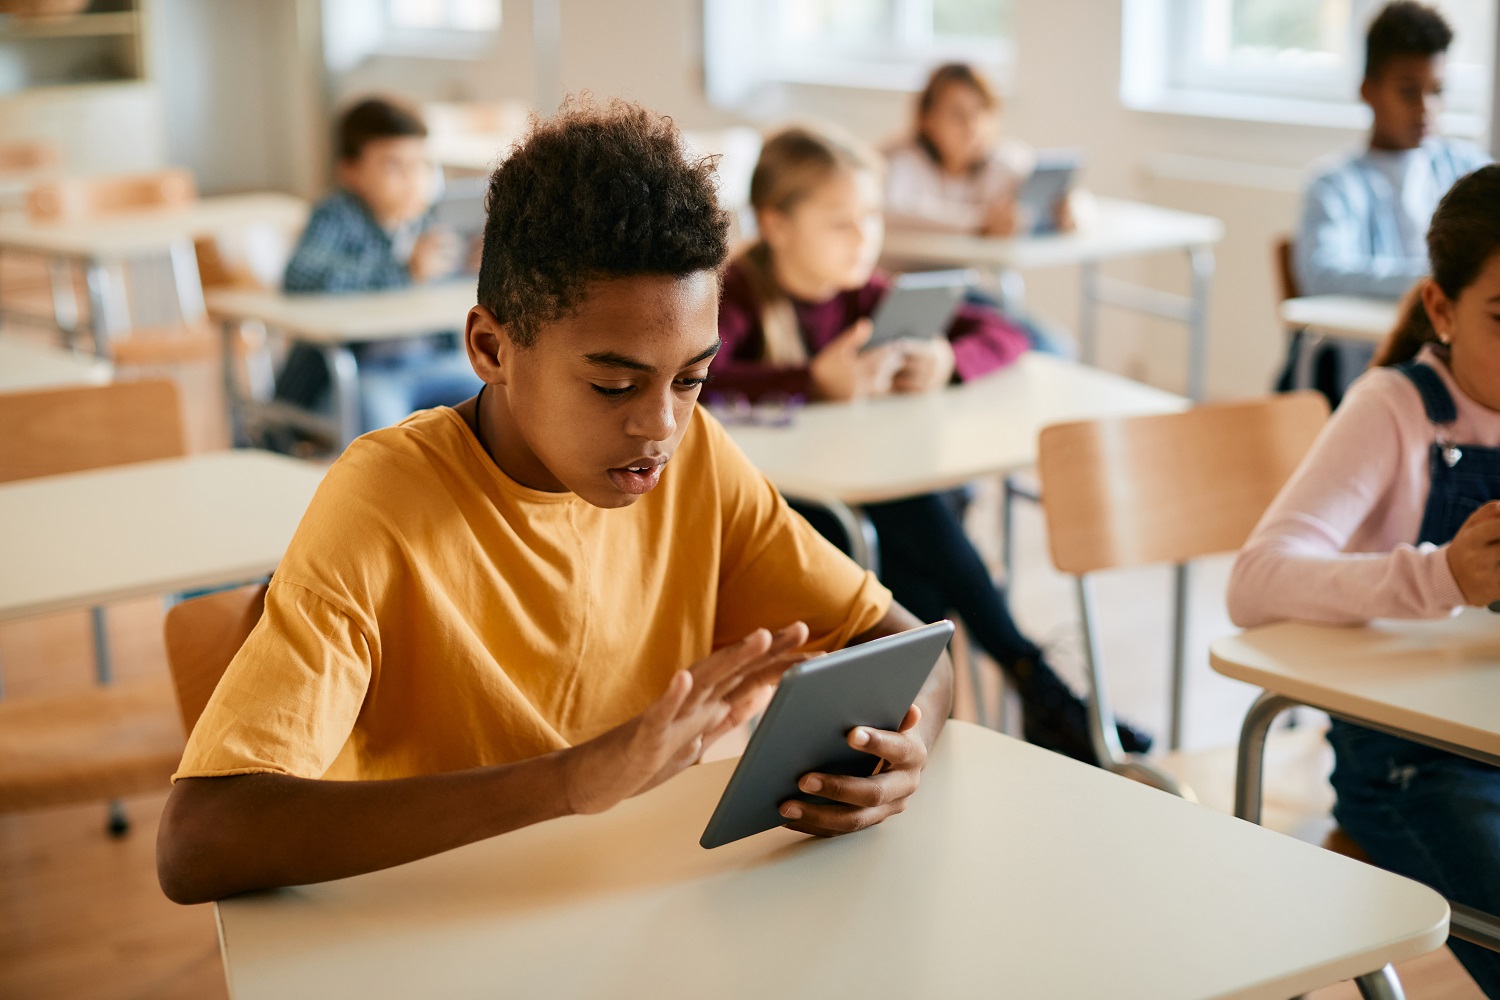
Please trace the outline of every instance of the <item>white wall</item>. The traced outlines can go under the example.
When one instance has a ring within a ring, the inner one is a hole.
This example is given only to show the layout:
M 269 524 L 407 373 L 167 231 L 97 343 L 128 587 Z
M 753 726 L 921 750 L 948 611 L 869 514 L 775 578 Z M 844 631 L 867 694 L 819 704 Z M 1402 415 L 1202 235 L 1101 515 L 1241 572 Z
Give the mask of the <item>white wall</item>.
M 1089 150 L 1088 186 L 1102 194 L 1130 197 L 1219 216 L 1226 223 L 1211 311 L 1210 394 L 1221 398 L 1264 392 L 1283 354 L 1283 336 L 1275 320 L 1271 241 L 1294 225 L 1301 174 L 1308 162 L 1361 141 L 1354 130 L 1239 122 L 1137 112 L 1122 108 L 1118 96 L 1121 27 L 1119 0 L 1017 0 L 1018 70 L 1006 120 L 1009 131 L 1038 145 L 1081 145 Z M 701 3 L 697 0 L 563 0 L 561 72 L 564 88 L 634 98 L 677 118 L 684 127 L 707 127 L 751 119 L 765 124 L 788 117 L 824 117 L 872 140 L 904 129 L 909 117 L 909 95 L 822 87 L 786 87 L 765 96 L 747 117 L 708 106 L 702 87 Z M 491 57 L 473 62 L 377 58 L 333 83 L 340 97 L 368 89 L 400 90 L 417 99 L 532 98 L 530 0 L 506 0 L 502 37 Z M 1183 339 L 1179 328 L 1110 311 L 1102 323 L 1102 355 L 1108 366 L 1174 389 L 1182 386 Z M 1031 307 L 1072 327 L 1076 319 L 1077 273 L 1061 271 L 1027 276 Z M 1186 289 L 1186 265 L 1171 258 L 1109 265 L 1107 272 L 1146 280 L 1164 289 Z

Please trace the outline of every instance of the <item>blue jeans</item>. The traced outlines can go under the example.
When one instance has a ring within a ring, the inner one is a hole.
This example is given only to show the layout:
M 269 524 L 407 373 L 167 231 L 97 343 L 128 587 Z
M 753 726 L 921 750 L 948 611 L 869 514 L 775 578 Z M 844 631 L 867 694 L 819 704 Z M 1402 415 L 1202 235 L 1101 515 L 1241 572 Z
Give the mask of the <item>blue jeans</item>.
M 1338 796 L 1334 814 L 1339 823 L 1378 866 L 1428 885 L 1450 899 L 1492 914 L 1500 914 L 1500 769 L 1415 743 L 1335 720 L 1328 737 L 1337 759 L 1331 781 Z M 1453 938 L 1448 941 L 1454 953 L 1487 996 L 1500 999 L 1500 954 Z
M 366 432 L 397 423 L 414 411 L 441 405 L 453 406 L 478 392 L 481 384 L 463 349 L 439 348 L 429 353 L 397 358 L 366 361 L 360 365 L 359 380 L 362 431 Z

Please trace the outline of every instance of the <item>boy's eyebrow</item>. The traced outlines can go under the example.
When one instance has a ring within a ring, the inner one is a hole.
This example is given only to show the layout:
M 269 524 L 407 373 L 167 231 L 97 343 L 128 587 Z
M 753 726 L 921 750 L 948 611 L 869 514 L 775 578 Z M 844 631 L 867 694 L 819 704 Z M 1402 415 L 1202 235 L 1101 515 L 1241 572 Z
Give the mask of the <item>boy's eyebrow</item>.
M 611 351 L 588 353 L 583 360 L 596 367 L 607 368 L 620 368 L 647 373 L 655 373 L 656 369 L 643 361 Z M 717 338 L 714 343 L 686 362 L 682 367 L 687 368 L 711 358 L 720 350 L 722 342 Z

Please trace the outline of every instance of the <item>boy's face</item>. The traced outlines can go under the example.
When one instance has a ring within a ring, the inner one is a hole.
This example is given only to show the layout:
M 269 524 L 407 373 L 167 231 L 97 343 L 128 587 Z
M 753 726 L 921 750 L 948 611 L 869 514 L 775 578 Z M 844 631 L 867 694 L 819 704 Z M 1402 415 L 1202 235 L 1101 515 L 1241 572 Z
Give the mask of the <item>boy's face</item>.
M 429 208 L 435 193 L 436 168 L 429 154 L 425 139 L 418 137 L 392 137 L 368 141 L 356 159 L 340 161 L 338 165 L 339 184 L 360 197 L 383 226 L 392 226 L 419 219 Z
M 683 277 L 648 275 L 599 280 L 591 283 L 582 302 L 566 317 L 541 327 L 531 347 L 517 347 L 482 307 L 470 313 L 469 352 L 481 377 L 504 392 L 486 393 L 480 418 L 493 453 L 504 472 L 525 486 L 554 492 L 571 491 L 598 508 L 625 507 L 655 487 L 682 439 L 719 343 L 717 320 L 719 289 L 716 273 L 707 270 Z M 485 336 L 486 325 L 497 331 L 492 338 Z
M 1431 57 L 1416 55 L 1398 56 L 1390 59 L 1375 78 L 1366 79 L 1361 86 L 1361 98 L 1373 110 L 1372 147 L 1395 151 L 1416 148 L 1431 131 L 1441 110 L 1446 58 L 1440 54 Z

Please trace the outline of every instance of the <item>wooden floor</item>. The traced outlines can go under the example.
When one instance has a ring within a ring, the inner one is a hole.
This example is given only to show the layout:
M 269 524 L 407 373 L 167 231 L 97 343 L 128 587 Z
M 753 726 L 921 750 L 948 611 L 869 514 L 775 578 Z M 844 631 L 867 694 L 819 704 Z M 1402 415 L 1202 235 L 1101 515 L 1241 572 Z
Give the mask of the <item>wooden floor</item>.
M 164 793 L 127 802 L 133 829 L 119 841 L 105 837 L 102 804 L 0 817 L 0 998 L 7 1000 L 86 998 L 121 999 L 226 997 L 211 906 L 178 907 L 161 896 L 154 874 L 154 838 Z M 1195 655 L 1189 672 L 1187 754 L 1171 758 L 1167 766 L 1192 786 L 1205 806 L 1228 812 L 1234 771 L 1232 745 L 1241 717 L 1256 692 L 1209 672 L 1205 652 L 1209 639 L 1232 630 L 1223 613 L 1223 585 L 1229 563 L 1221 559 L 1199 565 L 1193 575 L 1191 636 Z M 1158 732 L 1164 732 L 1169 600 L 1166 572 L 1122 573 L 1099 582 L 1112 693 L 1121 713 Z M 80 612 L 0 625 L 0 664 L 7 697 L 27 697 L 75 689 L 92 683 L 88 618 Z M 1267 764 L 1267 826 L 1317 842 L 1328 831 L 1331 796 L 1325 779 L 1332 762 L 1315 715 L 1308 713 L 1297 730 L 1275 733 Z M 1044 643 L 1063 674 L 1081 683 L 1077 627 L 1067 582 L 1051 570 L 1045 553 L 1040 513 L 1024 505 L 1018 512 L 1017 581 L 1012 598 L 1021 626 Z M 120 676 L 165 674 L 160 601 L 142 600 L 110 607 L 110 632 Z M 1399 969 L 1411 1000 L 1473 1000 L 1482 996 L 1445 948 Z M 222 442 L 223 428 L 212 383 L 197 370 L 184 375 L 199 448 Z M 994 490 L 976 503 L 972 528 L 987 556 L 996 554 Z M 1358 992 L 1348 983 L 1311 994 L 1317 1000 L 1355 998 Z M 960 716 L 973 718 L 973 699 L 966 690 L 960 696 Z M 990 670 L 984 696 L 995 703 L 999 696 Z

